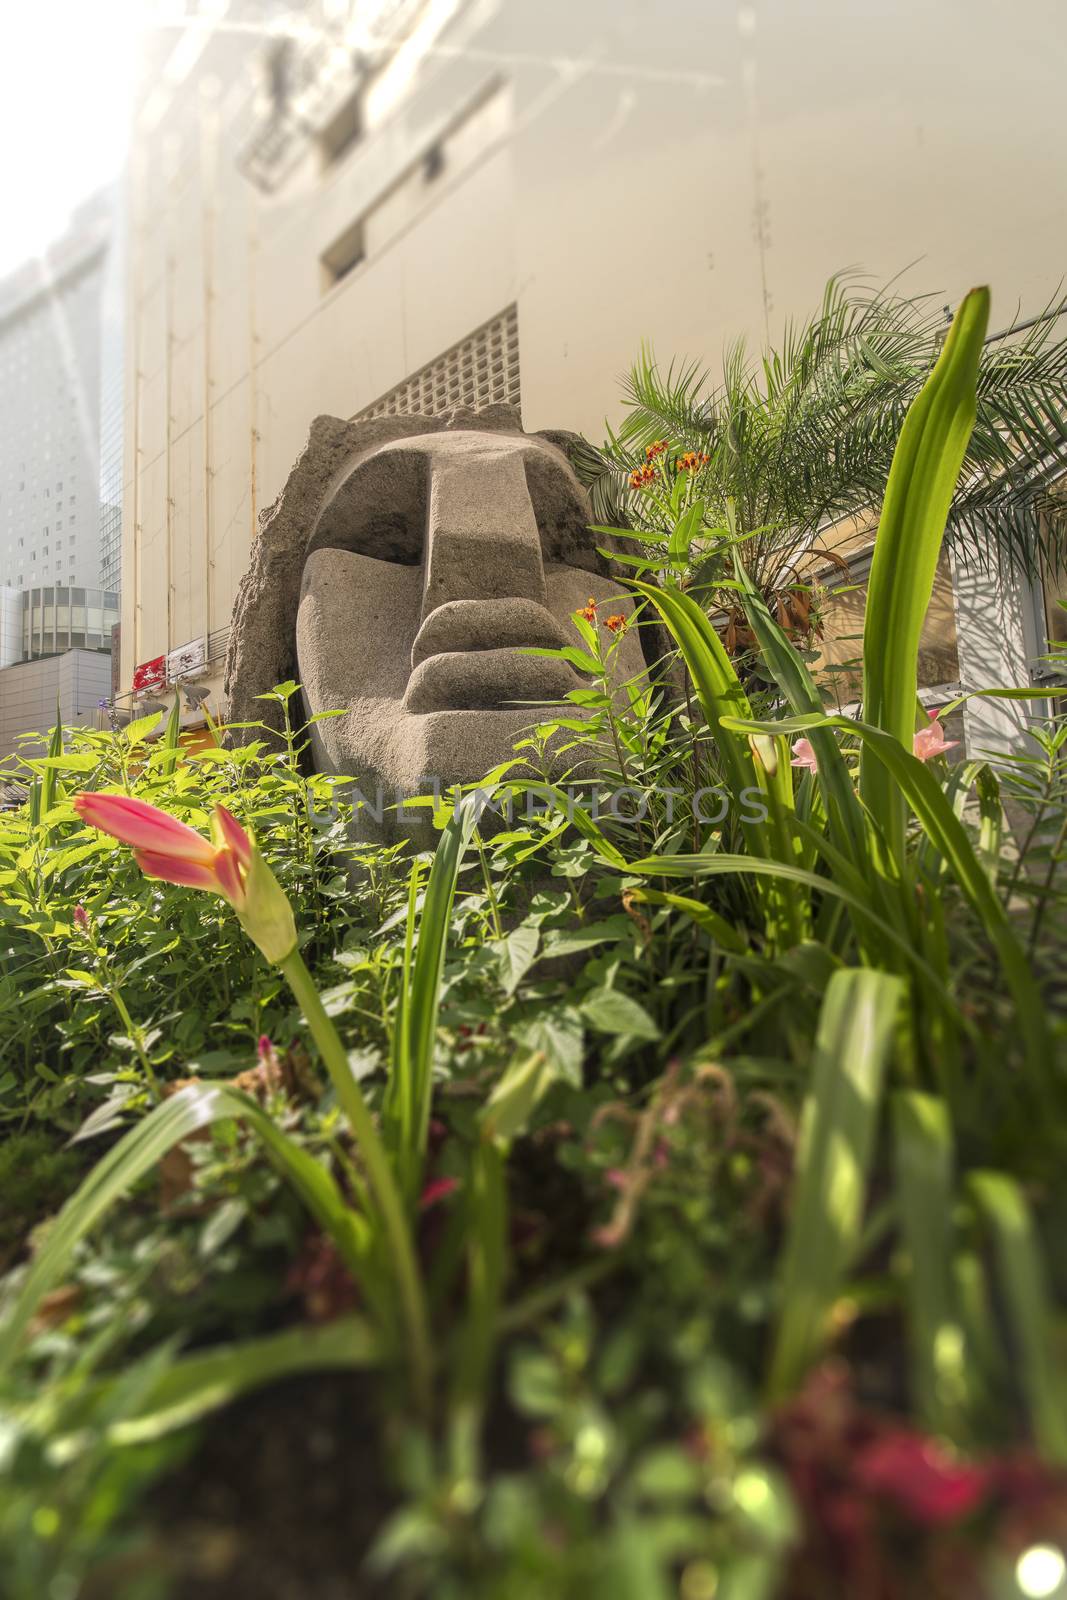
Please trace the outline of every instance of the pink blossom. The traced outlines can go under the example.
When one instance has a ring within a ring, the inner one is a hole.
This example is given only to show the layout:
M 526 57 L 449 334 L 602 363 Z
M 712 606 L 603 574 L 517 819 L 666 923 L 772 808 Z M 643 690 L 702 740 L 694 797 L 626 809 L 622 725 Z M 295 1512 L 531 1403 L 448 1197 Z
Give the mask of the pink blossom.
M 133 847 L 135 859 L 146 875 L 188 887 L 214 890 L 236 906 L 244 903 L 244 874 L 251 861 L 252 847 L 247 833 L 225 807 L 217 805 L 213 821 L 217 844 L 154 806 L 123 795 L 86 792 L 75 795 L 74 808 L 84 822 Z
M 87 933 L 90 927 L 89 916 L 83 904 L 79 903 L 75 907 L 73 913 L 73 922 L 75 927 L 79 932 Z
M 135 861 L 147 876 L 180 885 L 214 892 L 226 898 L 246 931 L 270 963 L 282 966 L 294 953 L 298 939 L 292 911 L 286 896 L 256 848 L 252 838 L 224 806 L 216 805 L 211 821 L 211 840 L 155 807 L 124 795 L 83 791 L 74 797 L 73 806 L 82 821 L 132 847 Z
M 420 1210 L 425 1211 L 454 1192 L 458 1187 L 458 1179 L 451 1177 L 441 1177 L 427 1183 L 421 1194 L 419 1204 Z
M 816 755 L 812 745 L 808 739 L 801 737 L 796 740 L 792 746 L 793 759 L 790 764 L 796 768 L 804 768 L 814 773 L 818 771 Z
M 919 730 L 914 736 L 913 745 L 913 754 L 922 761 L 927 761 L 943 754 L 949 749 L 956 747 L 959 741 L 945 741 L 944 730 L 938 719 L 939 713 L 934 711 L 928 713 L 930 721 L 928 726 Z
M 892 1431 L 873 1441 L 858 1455 L 854 1469 L 857 1481 L 865 1491 L 889 1499 L 915 1521 L 927 1525 L 953 1522 L 975 1510 L 991 1488 L 990 1468 L 956 1461 L 934 1440 L 904 1429 Z

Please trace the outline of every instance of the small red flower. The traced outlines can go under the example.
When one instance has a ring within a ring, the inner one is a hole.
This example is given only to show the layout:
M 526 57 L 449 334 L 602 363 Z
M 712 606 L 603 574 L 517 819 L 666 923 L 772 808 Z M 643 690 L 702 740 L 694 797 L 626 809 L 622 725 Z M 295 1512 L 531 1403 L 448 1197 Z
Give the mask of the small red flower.
M 597 603 L 593 597 L 589 597 L 586 607 L 582 608 L 577 614 L 590 623 L 595 623 L 597 615 Z
M 914 1521 L 929 1526 L 954 1522 L 976 1509 L 991 1488 L 990 1468 L 956 1461 L 933 1439 L 901 1428 L 876 1438 L 855 1458 L 854 1469 L 856 1482 L 866 1492 L 889 1500 Z
M 79 903 L 75 907 L 73 913 L 73 922 L 75 927 L 79 932 L 88 933 L 90 925 L 89 916 L 83 904 Z
M 652 442 L 646 449 L 646 457 L 649 462 L 666 451 L 668 447 L 668 441 L 660 439 Z
M 605 619 L 604 626 L 615 634 L 619 634 L 627 627 L 627 618 L 621 614 L 615 614 Z
M 420 1211 L 426 1211 L 440 1201 L 446 1198 L 458 1188 L 458 1179 L 451 1177 L 442 1177 L 433 1180 L 425 1186 L 420 1197 L 419 1204 Z

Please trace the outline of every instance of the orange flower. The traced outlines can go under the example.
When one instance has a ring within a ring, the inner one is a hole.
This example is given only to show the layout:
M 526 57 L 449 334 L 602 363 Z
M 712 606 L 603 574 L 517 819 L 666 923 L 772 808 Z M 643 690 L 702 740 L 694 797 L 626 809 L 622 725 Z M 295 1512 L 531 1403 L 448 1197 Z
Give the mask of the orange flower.
M 627 620 L 625 616 L 621 614 L 615 614 L 605 619 L 604 626 L 615 634 L 621 633 L 625 628 L 627 624 Z
M 595 623 L 597 615 L 597 603 L 593 597 L 589 597 L 586 607 L 581 609 L 577 614 L 590 623 Z
M 646 447 L 646 457 L 648 461 L 652 461 L 653 459 L 666 451 L 668 447 L 668 440 L 657 440 Z
M 693 472 L 698 470 L 709 462 L 710 458 L 705 452 L 686 451 L 676 459 L 676 467 L 677 471 Z
M 645 467 L 636 469 L 629 474 L 629 481 L 632 488 L 637 489 L 645 488 L 655 482 L 657 477 L 656 469 L 651 465 L 646 465 Z

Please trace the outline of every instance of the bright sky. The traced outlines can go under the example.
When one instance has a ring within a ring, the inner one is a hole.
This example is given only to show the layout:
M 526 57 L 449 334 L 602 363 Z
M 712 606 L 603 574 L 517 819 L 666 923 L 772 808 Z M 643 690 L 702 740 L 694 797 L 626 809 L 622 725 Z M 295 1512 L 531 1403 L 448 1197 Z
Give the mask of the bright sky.
M 157 0 L 22 0 L 3 7 L 4 84 L 0 100 L 0 148 L 5 152 L 0 187 L 0 275 L 11 270 L 62 232 L 75 206 L 119 171 L 124 153 L 135 38 L 138 22 L 161 9 Z

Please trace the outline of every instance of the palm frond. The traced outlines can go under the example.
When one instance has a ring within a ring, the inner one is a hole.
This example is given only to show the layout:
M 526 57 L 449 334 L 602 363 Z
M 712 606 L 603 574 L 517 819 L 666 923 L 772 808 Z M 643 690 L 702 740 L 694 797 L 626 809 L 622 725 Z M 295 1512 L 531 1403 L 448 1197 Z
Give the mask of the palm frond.
M 647 345 L 621 384 L 627 411 L 616 435 L 601 450 L 591 445 L 578 470 L 592 494 L 598 520 L 618 522 L 627 514 L 627 475 L 654 440 L 667 435 L 678 448 L 703 450 L 710 458 L 702 490 L 712 502 L 732 499 L 744 526 L 768 529 L 753 546 L 768 561 L 835 521 L 879 508 L 903 417 L 937 359 L 948 322 L 937 295 L 904 295 L 894 283 L 877 286 L 851 272 L 830 279 L 814 316 L 787 324 L 777 347 L 754 357 L 741 342 L 726 349 L 717 381 L 699 359 L 674 360 L 663 370 Z M 1034 574 L 1043 564 L 1062 565 L 1067 554 L 1065 519 L 1053 516 L 1052 485 L 1067 466 L 1067 296 L 985 344 L 980 368 L 978 418 L 947 527 L 947 537 L 964 559 Z

